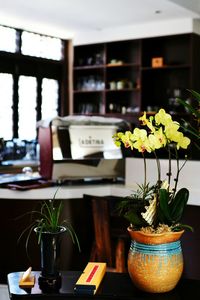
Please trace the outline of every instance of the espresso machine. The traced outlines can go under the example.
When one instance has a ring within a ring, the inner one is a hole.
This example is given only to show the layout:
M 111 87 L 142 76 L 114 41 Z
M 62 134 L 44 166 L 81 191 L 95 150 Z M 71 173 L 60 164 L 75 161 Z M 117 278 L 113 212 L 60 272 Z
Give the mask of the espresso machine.
M 108 180 L 115 181 L 121 178 L 124 178 L 124 167 L 125 163 L 121 149 L 115 146 L 112 136 L 115 132 L 126 130 L 129 125 L 126 121 L 116 118 L 112 118 L 89 116 L 68 116 L 64 117 L 56 117 L 50 120 L 42 120 L 38 122 L 38 139 L 40 151 L 40 166 L 39 170 L 41 177 L 59 182 L 82 180 L 88 181 L 97 180 Z

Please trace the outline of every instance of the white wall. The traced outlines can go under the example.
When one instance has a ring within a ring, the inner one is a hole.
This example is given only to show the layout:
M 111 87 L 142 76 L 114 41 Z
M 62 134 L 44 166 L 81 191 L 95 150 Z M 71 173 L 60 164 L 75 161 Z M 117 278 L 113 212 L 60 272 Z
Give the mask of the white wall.
M 200 161 L 191 160 L 193 161 L 187 161 L 180 174 L 178 185 L 178 188 L 187 187 L 190 193 L 189 200 L 188 204 L 200 205 L 200 178 L 199 174 L 200 170 Z M 128 188 L 132 188 L 134 191 L 137 187 L 137 184 L 142 184 L 144 181 L 144 163 L 142 158 L 126 158 L 126 173 L 125 178 L 126 182 L 125 183 Z M 155 159 L 147 159 L 147 182 L 155 184 L 157 180 L 157 170 L 156 163 Z M 160 159 L 162 175 L 161 173 L 161 180 L 166 180 L 167 178 L 166 174 L 168 171 L 168 159 Z M 172 181 L 175 176 L 176 172 L 176 162 L 175 159 L 172 163 L 172 172 L 174 176 L 172 177 Z M 180 166 L 182 165 L 183 161 L 181 161 Z
M 120 40 L 137 39 L 149 37 L 153 37 L 169 35 L 175 34 L 190 33 L 194 32 L 200 34 L 200 20 L 193 20 L 189 18 L 184 19 L 176 19 L 168 21 L 157 21 L 149 23 L 145 23 L 134 25 L 112 28 L 104 30 L 97 30 L 79 31 L 74 33 L 73 38 L 73 44 L 76 45 L 98 43 L 103 42 Z

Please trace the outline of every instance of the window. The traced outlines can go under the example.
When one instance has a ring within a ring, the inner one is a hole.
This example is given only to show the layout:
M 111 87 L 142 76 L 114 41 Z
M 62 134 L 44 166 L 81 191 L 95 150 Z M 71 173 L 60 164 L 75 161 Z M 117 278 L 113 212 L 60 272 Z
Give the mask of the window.
M 67 45 L 61 39 L 33 33 L 16 29 L 0 26 L 0 138 L 7 140 L 17 139 L 30 141 L 37 139 L 37 132 L 36 123 L 41 119 L 51 118 L 61 113 L 61 103 L 65 103 L 67 93 L 61 93 L 63 84 L 65 81 L 66 72 L 63 71 L 66 63 L 62 57 L 63 45 Z M 63 109 L 62 114 L 68 114 Z
M 17 48 L 17 42 L 16 44 L 17 35 L 17 31 L 15 29 L 2 26 L 0 26 L 0 51 L 5 51 L 13 53 L 16 52 Z
M 36 91 L 37 83 L 36 78 L 32 77 L 24 76 L 20 76 L 19 81 L 19 87 L 18 91 L 19 95 L 18 110 L 19 120 L 18 127 L 18 134 L 20 139 L 31 140 L 36 139 L 36 104 L 37 96 Z
M 51 79 L 44 78 L 42 81 L 42 101 L 41 118 L 43 119 L 52 118 L 56 116 L 58 107 L 57 107 L 59 90 L 59 86 L 58 81 Z
M 13 120 L 12 116 L 13 92 L 13 75 L 9 74 L 0 73 L 0 137 L 2 137 L 7 140 L 11 139 L 13 136 Z
M 56 38 L 49 37 L 37 34 L 24 31 L 22 33 L 22 54 L 28 55 L 45 58 L 49 59 L 60 60 L 62 59 L 62 43 L 60 39 Z

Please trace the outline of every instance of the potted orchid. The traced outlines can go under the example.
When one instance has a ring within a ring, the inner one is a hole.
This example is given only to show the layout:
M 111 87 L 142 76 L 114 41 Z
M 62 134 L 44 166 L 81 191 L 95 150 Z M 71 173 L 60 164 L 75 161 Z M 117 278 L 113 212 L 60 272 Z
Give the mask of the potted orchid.
M 184 225 L 180 223 L 183 212 L 188 200 L 189 195 L 189 191 L 184 187 L 177 191 L 178 180 L 180 173 L 184 166 L 187 160 L 187 156 L 185 156 L 185 160 L 181 166 L 180 163 L 178 153 L 178 149 L 187 149 L 190 143 L 190 139 L 182 134 L 184 133 L 179 131 L 180 127 L 179 123 L 172 120 L 172 117 L 161 108 L 158 113 L 147 118 L 146 113 L 141 117 L 139 119 L 144 127 L 145 125 L 147 129 L 134 128 L 133 132 L 127 130 L 125 133 L 119 132 L 113 136 L 115 143 L 118 147 L 122 144 L 126 147 L 140 152 L 144 161 L 144 183 L 138 186 L 138 190 L 121 202 L 120 207 L 126 218 L 130 221 L 130 225 L 132 229 L 150 230 L 155 232 L 159 226 L 159 231 L 161 230 L 160 225 L 165 224 L 163 230 L 167 230 L 176 231 L 181 229 Z M 146 173 L 146 163 L 145 152 L 154 153 L 157 165 L 157 170 L 158 178 L 156 183 L 152 186 L 147 182 Z M 168 180 L 162 181 L 161 176 L 160 162 L 157 153 L 157 151 L 162 148 L 167 148 L 168 156 L 169 169 L 167 174 Z M 175 158 L 177 162 L 177 172 L 174 179 L 175 185 L 171 187 L 172 176 L 171 167 L 172 159 Z
M 164 109 L 160 109 L 154 116 L 147 117 L 146 112 L 139 119 L 143 128 L 135 128 L 133 131 L 119 132 L 113 136 L 116 146 L 120 147 L 121 145 L 134 151 L 140 152 L 143 158 L 144 164 L 144 181 L 133 194 L 122 200 L 119 207 L 121 212 L 130 223 L 128 230 L 132 240 L 128 258 L 128 270 L 131 278 L 138 287 L 146 291 L 155 292 L 163 292 L 171 290 L 177 283 L 182 273 L 183 269 L 182 251 L 179 239 L 183 233 L 185 227 L 191 228 L 190 226 L 182 224 L 181 219 L 189 197 L 189 192 L 187 188 L 183 187 L 178 190 L 178 182 L 180 173 L 187 161 L 187 157 L 185 154 L 185 159 L 180 161 L 179 154 L 180 149 L 186 150 L 190 144 L 190 139 L 183 134 L 180 130 L 180 124 L 172 119 L 171 115 L 166 113 Z M 147 181 L 146 162 L 145 153 L 153 153 L 155 157 L 157 168 L 157 182 L 151 186 Z M 167 180 L 162 180 L 161 175 L 161 167 L 159 158 L 157 152 L 162 148 L 166 149 L 168 154 L 168 165 Z M 177 168 L 175 177 L 172 182 L 172 159 L 175 159 Z M 175 248 L 176 250 L 175 258 L 171 256 Z M 155 246 L 160 246 L 159 250 L 157 255 Z M 175 280 L 171 281 L 172 272 Z M 163 259 L 164 252 L 166 254 L 165 261 Z M 165 284 L 161 284 L 166 276 Z M 147 266 L 147 260 L 151 266 Z M 174 259 L 176 259 L 177 264 L 173 260 Z M 162 266 L 164 271 L 161 272 Z

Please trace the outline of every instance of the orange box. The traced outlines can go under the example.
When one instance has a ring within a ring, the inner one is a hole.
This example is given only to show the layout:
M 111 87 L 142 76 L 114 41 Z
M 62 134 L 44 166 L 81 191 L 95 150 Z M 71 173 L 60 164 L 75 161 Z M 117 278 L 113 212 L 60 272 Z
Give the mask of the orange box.
M 100 262 L 89 262 L 85 268 L 83 272 L 76 283 L 74 289 L 75 293 L 84 294 L 90 294 L 94 295 L 97 291 L 100 284 L 105 274 L 106 270 L 106 263 Z
M 152 58 L 152 67 L 156 67 L 154 68 L 159 67 L 163 67 L 163 57 L 154 57 L 156 58 Z
M 19 282 L 19 287 L 24 288 L 30 288 L 34 287 L 35 283 L 35 277 L 34 275 L 32 276 L 27 280 L 25 281 L 21 278 Z
M 31 270 L 32 272 L 32 267 L 29 267 L 22 275 L 22 276 L 19 281 L 19 287 L 24 288 L 32 288 L 35 284 L 35 275 L 32 275 Z

